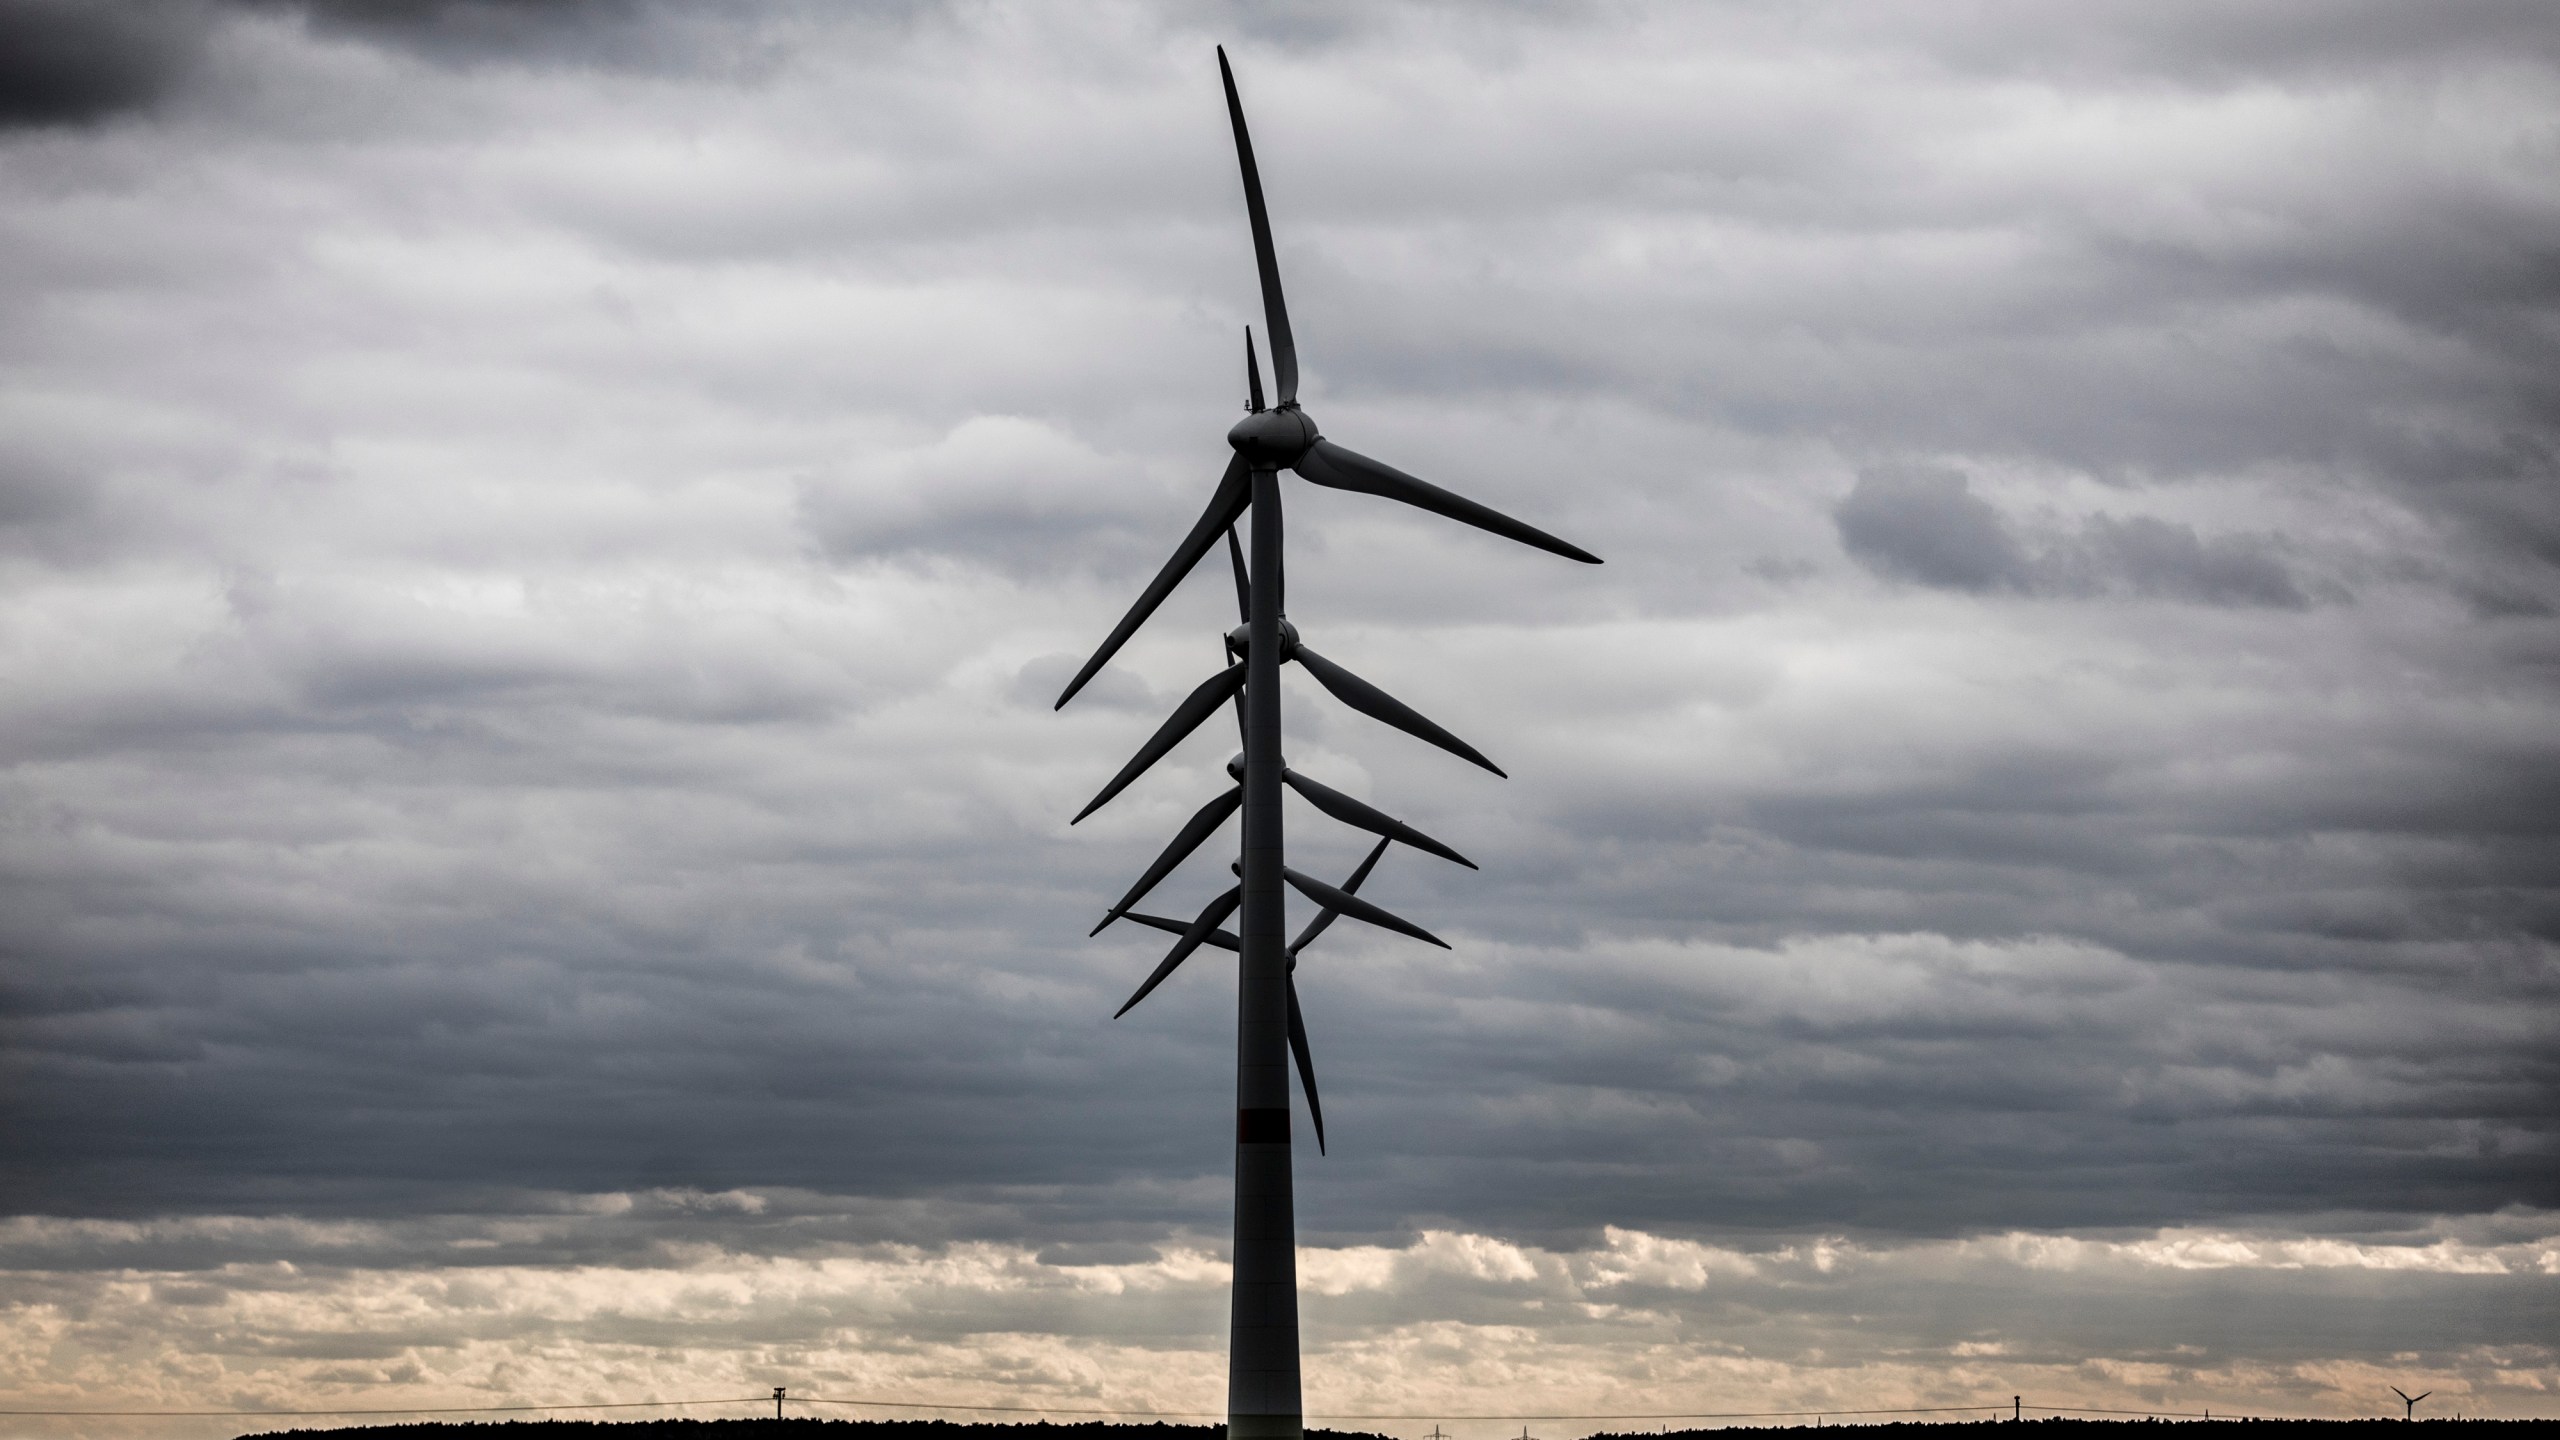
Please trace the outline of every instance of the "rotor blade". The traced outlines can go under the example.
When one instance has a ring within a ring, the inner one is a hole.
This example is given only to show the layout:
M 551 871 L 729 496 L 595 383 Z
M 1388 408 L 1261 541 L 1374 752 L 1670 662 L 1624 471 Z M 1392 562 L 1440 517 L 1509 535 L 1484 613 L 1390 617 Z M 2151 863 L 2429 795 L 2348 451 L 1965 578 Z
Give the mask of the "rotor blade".
M 1225 531 L 1231 571 L 1235 583 L 1240 622 L 1249 626 L 1251 617 L 1250 586 L 1244 553 L 1233 523 Z M 1234 699 L 1234 711 L 1238 730 L 1239 744 L 1243 743 L 1248 726 L 1244 694 L 1240 687 Z M 1227 657 L 1231 663 L 1238 658 L 1237 648 L 1230 639 L 1222 639 Z
M 1472 869 L 1479 868 L 1470 860 L 1435 839 L 1351 797 L 1284 767 L 1281 779 L 1321 811 L 1339 821 L 1406 844 Z
M 1078 823 L 1110 800 L 1201 724 L 1211 712 L 1220 707 L 1244 682 L 1247 666 L 1240 662 L 1199 685 L 1185 699 L 1115 777 L 1070 823 Z
M 1130 889 L 1090 933 L 1096 935 L 1141 899 L 1174 868 L 1184 860 L 1241 805 L 1242 789 L 1240 785 L 1213 799 L 1196 812 Z
M 1366 681 L 1300 644 L 1294 650 L 1294 657 L 1329 692 L 1346 705 L 1506 778 L 1507 774 L 1471 746 Z
M 1112 1017 L 1116 1020 L 1145 998 L 1206 940 L 1240 904 L 1241 886 L 1230 889 L 1209 903 L 1185 931 L 1182 937 L 1149 977 Z
M 1249 324 L 1246 328 L 1245 350 L 1248 367 L 1249 407 L 1250 412 L 1258 413 L 1265 409 L 1260 377 Z
M 1136 912 L 1127 912 L 1124 918 L 1144 926 L 1179 935 L 1186 935 L 1192 927 L 1190 922 Z M 1231 931 L 1217 929 L 1209 932 L 1202 938 L 1205 944 L 1225 950 L 1240 953 L 1240 939 Z
M 1319 438 L 1292 467 L 1299 476 L 1321 486 L 1378 495 L 1396 500 L 1574 560 L 1592 564 L 1602 564 L 1600 557 L 1486 506 Z
M 1325 1153 L 1324 1125 L 1305 1027 L 1293 975 L 1288 980 L 1288 1038 L 1302 1086 L 1307 1098 L 1320 1153 Z
M 1446 943 L 1422 928 L 1352 894 L 1283 866 L 1283 878 L 1307 898 L 1350 917 L 1425 941 L 1441 948 L 1450 948 Z
M 1220 45 L 1218 59 L 1246 194 L 1266 317 L 1267 341 L 1272 352 L 1277 403 L 1285 407 L 1296 402 L 1297 367 L 1293 340 L 1282 293 L 1260 179 L 1246 123 L 1227 57 Z
M 1226 532 L 1227 546 L 1236 590 L 1240 623 L 1249 624 L 1251 619 L 1249 574 L 1241 543 L 1231 522 Z
M 1134 604 L 1053 705 L 1053 709 L 1062 708 L 1125 643 L 1200 560 L 1220 532 L 1233 524 L 1250 500 L 1250 471 L 1241 455 L 1231 460 L 1208 504 L 1188 535 Z
M 1320 911 L 1296 940 L 1289 945 L 1286 952 L 1294 962 L 1297 953 L 1327 929 L 1340 912 L 1334 909 L 1327 908 Z M 1392 842 L 1383 836 L 1342 887 L 1346 893 L 1356 892 Z
M 2431 1396 L 2432 1392 L 2422 1392 L 2418 1395 L 2413 1397 L 2409 1397 L 2412 1404 L 2422 1401 Z

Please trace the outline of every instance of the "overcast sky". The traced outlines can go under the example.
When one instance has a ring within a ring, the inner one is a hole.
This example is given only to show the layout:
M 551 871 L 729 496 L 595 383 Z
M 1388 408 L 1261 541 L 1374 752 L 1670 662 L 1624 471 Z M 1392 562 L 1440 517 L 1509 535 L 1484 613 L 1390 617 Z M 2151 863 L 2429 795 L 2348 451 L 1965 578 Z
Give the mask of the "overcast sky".
M 1337 925 L 1300 969 L 1333 1153 L 1298 1153 L 1309 1410 L 1329 1415 L 1712 1410 L 2031 1402 L 2361 1414 L 2431 1386 L 2448 1414 L 2555 1414 L 2560 1352 L 2560 33 L 2546 0 L 1789 6 L 0 0 L 0 1216 L 0 1399 L 16 1409 L 531 1403 L 757 1392 L 1212 1411 L 1222 1404 L 1234 989 L 1214 952 L 1115 1022 L 1162 936 L 1086 929 L 1222 776 L 1233 738 L 1212 726 L 1091 821 L 1066 823 L 1216 658 L 1232 592 L 1207 568 L 1065 713 L 1049 703 L 1187 526 L 1223 466 L 1258 296 L 1211 46 L 1227 45 L 1254 125 L 1313 416 L 1333 439 L 1515 513 L 1607 557 L 1585 568 L 1364 497 L 1289 483 L 1292 617 L 1311 643 L 1461 733 L 1511 773 L 1501 781 L 1288 683 L 1290 761 L 1467 851 L 1480 873 L 1399 849 L 1365 889 L 1454 948 Z M 1295 808 L 1292 863 L 1339 878 L 1361 839 Z M 1186 913 L 1226 883 L 1218 844 L 1169 880 L 1159 907 Z

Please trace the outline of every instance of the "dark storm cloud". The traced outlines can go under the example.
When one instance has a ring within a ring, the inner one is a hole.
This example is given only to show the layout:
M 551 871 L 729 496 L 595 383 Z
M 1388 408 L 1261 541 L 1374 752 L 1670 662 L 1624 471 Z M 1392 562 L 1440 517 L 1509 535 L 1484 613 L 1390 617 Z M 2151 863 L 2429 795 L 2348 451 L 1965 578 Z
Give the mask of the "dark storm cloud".
M 1964 474 L 1949 468 L 1868 468 L 1834 513 L 1843 544 L 1852 556 L 1881 576 L 1976 594 L 2004 589 L 2051 596 L 2119 591 L 2212 604 L 2300 607 L 2306 598 L 2265 536 L 2201 537 L 2192 526 L 2144 516 L 2094 515 L 2031 554 L 2006 516 L 1971 490 Z
M 142 0 L 121 4 L 84 3 L 80 0 L 0 0 L 0 129 L 80 125 L 147 108 L 176 85 L 188 69 L 205 26 L 200 9 L 184 0 Z
M 668 3 L 664 0 L 222 0 L 246 13 L 293 16 L 323 37 L 381 46 L 448 65 L 498 64 L 543 67 L 584 67 L 653 74 L 695 73 L 769 62 L 772 57 L 740 52 L 727 43 L 738 31 L 746 8 L 721 0 Z M 889 3 L 861 6 L 864 18 L 890 20 L 925 8 L 915 4 Z
M 2559 1080 L 2545 1043 L 2559 930 L 2549 242 L 2557 184 L 2533 109 L 2560 90 L 2524 13 L 2249 8 L 1809 16 L 1683 7 L 1500 16 L 1408 6 L 1254 10 L 1239 17 L 1308 382 L 1326 433 L 1595 547 L 1610 564 L 1574 568 L 1357 497 L 1292 488 L 1291 613 L 1315 644 L 1484 747 L 1516 777 L 1499 783 L 1290 684 L 1292 763 L 1458 844 L 1483 872 L 1397 851 L 1370 893 L 1457 942 L 1447 953 L 1339 926 L 1301 973 L 1335 1153 L 1303 1164 L 1309 1237 L 1445 1276 L 1348 1315 L 1519 1323 L 1518 1275 L 1625 1260 L 1610 1227 L 1764 1253 L 1817 1231 L 1924 1249 L 1993 1233 L 2229 1224 L 2406 1252 L 2502 1214 L 2543 1235 Z M 1204 24 L 1190 12 L 451 4 L 211 10 L 188 125 L 96 126 L 175 92 L 101 101 L 0 147 L 8 311 L 1 464 L 0 930 L 12 1211 L 17 1269 L 168 1271 L 172 1310 L 251 1303 L 223 1266 L 334 1266 L 311 1294 L 385 1275 L 1004 1247 L 1001 1274 L 1169 1274 L 1225 1227 L 1233 1016 L 1225 961 L 1201 956 L 1127 1019 L 1106 1019 L 1162 951 L 1152 935 L 1083 932 L 1222 775 L 1217 725 L 1092 820 L 1064 823 L 1212 662 L 1233 601 L 1215 559 L 1072 708 L 1050 702 L 1185 526 L 1224 460 L 1250 285 Z M 1836 1303 L 1993 1310 L 1962 1274 L 1918 1263 Z M 1065 1302 L 1037 1285 L 1019 1312 L 972 1290 L 953 1327 L 1049 1324 Z M 1339 877 L 1362 846 L 1298 810 L 1292 852 Z M 1180 912 L 1222 884 L 1212 845 L 1160 897 Z M 721 1322 L 825 1334 L 820 1303 Z M 1837 1343 L 1827 1297 L 1796 1343 Z
M 0 128 L 77 126 L 149 111 L 197 73 L 208 37 L 227 15 L 299 18 L 319 30 L 458 61 L 493 59 L 542 62 L 625 63 L 664 61 L 655 49 L 638 45 L 642 0 L 106 0 L 7 0 L 0 4 Z
M 2265 537 L 2219 537 L 2207 541 L 2191 526 L 2140 516 L 2123 519 L 2102 515 L 2091 518 L 2081 536 L 2079 565 L 2090 578 L 2082 583 L 2101 585 L 2119 581 L 2137 594 L 2193 599 L 2206 603 L 2298 607 L 2306 602 L 2302 592 Z
M 1970 492 L 1964 475 L 1951 470 L 1925 468 L 1910 470 L 1870 470 L 1835 512 L 1843 543 L 1852 555 L 1881 574 L 1934 586 L 1978 592 L 2006 588 L 2027 588 L 2030 563 L 1997 509 Z
M 572 31 L 628 22 L 640 8 L 638 0 L 295 0 L 293 8 L 325 23 L 367 28 L 376 32 L 498 49 L 504 42 L 544 31 Z

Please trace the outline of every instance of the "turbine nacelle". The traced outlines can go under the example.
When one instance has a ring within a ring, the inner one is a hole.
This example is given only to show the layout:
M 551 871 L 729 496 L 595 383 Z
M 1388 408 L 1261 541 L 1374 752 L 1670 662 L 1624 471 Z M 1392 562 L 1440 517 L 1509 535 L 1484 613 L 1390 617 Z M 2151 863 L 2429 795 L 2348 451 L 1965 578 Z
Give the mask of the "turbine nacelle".
M 1278 623 L 1281 646 L 1280 661 L 1285 664 L 1298 650 L 1300 638 L 1298 629 L 1284 617 Z M 1230 651 L 1240 660 L 1249 656 L 1250 627 L 1240 625 L 1229 632 L 1225 638 Z
M 1227 434 L 1228 442 L 1253 469 L 1283 470 L 1293 467 L 1321 437 L 1312 419 L 1293 403 L 1285 403 L 1276 408 L 1257 410 L 1236 423 Z

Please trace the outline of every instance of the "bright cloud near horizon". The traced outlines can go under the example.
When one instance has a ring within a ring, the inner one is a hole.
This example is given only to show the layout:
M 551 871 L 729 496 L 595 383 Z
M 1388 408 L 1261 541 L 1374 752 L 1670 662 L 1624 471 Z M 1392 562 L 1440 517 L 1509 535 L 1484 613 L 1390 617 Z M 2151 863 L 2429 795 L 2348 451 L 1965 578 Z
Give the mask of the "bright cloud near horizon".
M 1466 850 L 1481 872 L 1397 850 L 1366 890 L 1454 948 L 1338 925 L 1300 969 L 1332 1150 L 1298 1156 L 1308 1410 L 1318 1420 L 1419 1436 L 1433 1417 L 2006 1404 L 2376 1415 L 2398 1383 L 2449 1415 L 2560 1415 L 2560 31 L 2543 4 L 1672 5 L 704 3 L 663 0 L 0 0 L 0 1410 L 387 1408 L 799 1394 L 1194 1412 L 1222 1405 L 1234 997 L 1209 958 L 1111 1021 L 1162 947 L 1092 920 L 1214 786 L 1230 746 L 1204 733 L 1091 821 L 1065 823 L 1217 656 L 1227 580 L 1205 569 L 1074 706 L 1049 703 L 1185 528 L 1223 464 L 1258 295 L 1211 46 L 1228 46 L 1254 127 L 1313 412 L 1331 437 L 1594 549 L 1585 568 L 1363 497 L 1290 484 L 1291 616 L 1312 642 L 1469 738 L 1511 773 L 1499 781 L 1290 684 L 1290 762 Z M 211 1437 L 241 1421 L 15 1419 L 9 1434 Z M 1339 875 L 1364 847 L 1301 809 L 1292 856 Z M 1207 852 L 1167 882 L 1166 909 L 1199 904 L 1222 872 Z

